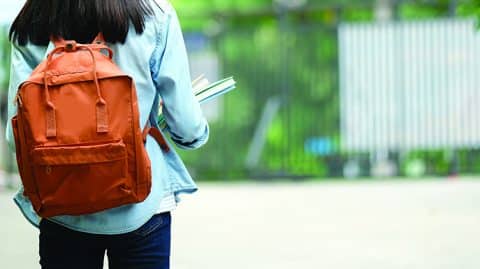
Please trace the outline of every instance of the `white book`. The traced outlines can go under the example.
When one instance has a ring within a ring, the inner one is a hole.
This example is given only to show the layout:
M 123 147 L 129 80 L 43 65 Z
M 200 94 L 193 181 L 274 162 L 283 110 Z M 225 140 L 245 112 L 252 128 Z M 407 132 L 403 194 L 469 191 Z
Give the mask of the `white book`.
M 198 101 L 201 103 L 203 103 L 215 98 L 228 92 L 234 89 L 235 89 L 236 83 L 232 77 L 230 77 L 216 82 L 207 86 L 200 87 L 194 91 Z
M 202 75 L 196 79 L 192 82 L 192 86 L 193 92 L 200 103 L 204 103 L 216 98 L 236 88 L 236 83 L 233 77 L 228 77 L 224 79 L 218 81 L 211 84 L 210 85 L 209 81 Z M 161 108 L 158 119 L 159 126 L 163 129 L 166 127 L 166 123 L 162 113 Z
M 210 83 L 209 82 L 202 74 L 201 76 L 200 76 L 192 82 L 192 86 L 193 92 L 195 95 L 203 90 L 208 87 Z

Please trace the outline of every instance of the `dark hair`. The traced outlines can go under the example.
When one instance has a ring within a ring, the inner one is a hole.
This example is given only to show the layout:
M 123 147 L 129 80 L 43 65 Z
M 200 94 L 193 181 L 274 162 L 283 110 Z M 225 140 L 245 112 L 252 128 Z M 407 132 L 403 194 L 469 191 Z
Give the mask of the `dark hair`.
M 128 34 L 130 23 L 132 23 L 138 35 L 144 32 L 146 16 L 154 14 L 148 0 L 27 0 L 27 1 L 13 23 L 10 30 L 10 39 L 13 43 L 15 41 L 20 45 L 25 45 L 30 42 L 36 45 L 47 45 L 51 37 L 61 37 L 68 40 L 75 40 L 82 43 L 88 43 L 92 41 L 99 32 L 102 32 L 106 41 L 113 43 L 124 43 Z

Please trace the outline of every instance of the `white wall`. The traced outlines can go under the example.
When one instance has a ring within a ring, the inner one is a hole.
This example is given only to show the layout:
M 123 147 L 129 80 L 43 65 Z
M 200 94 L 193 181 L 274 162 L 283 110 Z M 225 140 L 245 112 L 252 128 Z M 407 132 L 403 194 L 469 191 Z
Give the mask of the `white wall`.
M 340 44 L 342 139 L 344 150 L 353 151 L 401 150 L 410 149 L 439 149 L 449 147 L 480 147 L 480 125 L 477 118 L 480 113 L 480 80 L 478 76 L 480 65 L 480 33 L 475 30 L 474 20 L 449 19 L 428 21 L 355 24 L 341 25 L 339 34 Z

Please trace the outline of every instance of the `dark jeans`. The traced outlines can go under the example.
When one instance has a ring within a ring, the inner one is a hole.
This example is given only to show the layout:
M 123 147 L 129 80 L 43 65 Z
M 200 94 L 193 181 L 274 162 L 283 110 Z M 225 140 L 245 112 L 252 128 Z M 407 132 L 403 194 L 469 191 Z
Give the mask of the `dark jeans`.
M 119 235 L 96 235 L 83 233 L 74 231 L 47 220 L 42 220 L 40 226 L 40 263 L 43 269 L 99 269 L 103 268 L 104 257 L 106 251 L 110 269 L 169 269 L 171 230 L 171 218 L 170 213 L 165 213 L 156 215 L 140 228 L 130 233 Z

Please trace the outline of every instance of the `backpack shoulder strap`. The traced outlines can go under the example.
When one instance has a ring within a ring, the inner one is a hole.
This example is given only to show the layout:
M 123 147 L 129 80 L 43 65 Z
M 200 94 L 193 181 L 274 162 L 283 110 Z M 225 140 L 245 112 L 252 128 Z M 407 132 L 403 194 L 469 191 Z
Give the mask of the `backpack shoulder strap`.
M 170 146 L 169 146 L 160 130 L 156 127 L 153 127 L 149 125 L 151 124 L 147 124 L 143 131 L 143 141 L 145 144 L 148 135 L 151 135 L 156 141 L 160 147 L 163 151 L 168 152 L 170 151 Z
M 149 117 L 149 118 L 145 127 L 143 131 L 143 139 L 145 143 L 146 141 L 147 135 L 151 135 L 157 142 L 162 149 L 166 152 L 170 152 L 170 148 L 163 135 L 158 125 L 157 118 L 158 112 L 160 105 L 160 97 L 158 93 L 157 94 L 156 92 L 155 97 Z

